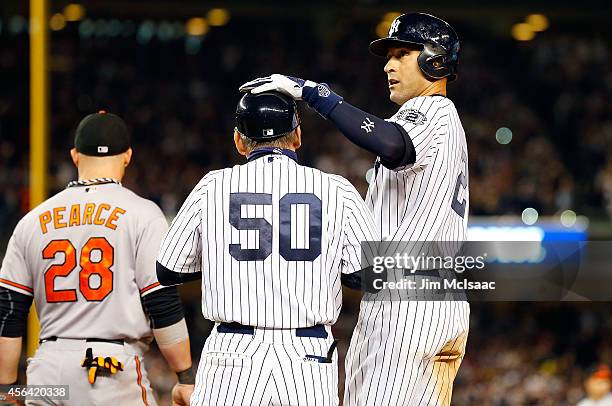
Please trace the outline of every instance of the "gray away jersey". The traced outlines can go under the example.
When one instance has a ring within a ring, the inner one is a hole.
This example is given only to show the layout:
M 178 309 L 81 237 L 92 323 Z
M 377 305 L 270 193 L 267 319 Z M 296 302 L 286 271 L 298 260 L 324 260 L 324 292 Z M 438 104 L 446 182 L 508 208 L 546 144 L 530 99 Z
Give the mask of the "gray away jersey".
M 421 96 L 408 100 L 389 121 L 397 123 L 403 127 L 410 137 L 416 150 L 416 160 L 414 164 L 392 170 L 380 165 L 378 160 L 368 190 L 366 201 L 373 212 L 380 234 L 384 240 L 401 241 L 439 241 L 443 242 L 462 241 L 466 240 L 469 204 L 468 171 L 468 162 L 466 137 L 452 100 L 442 96 Z M 454 254 L 455 247 L 440 247 L 444 254 Z
M 356 189 L 344 178 L 300 165 L 286 155 L 273 154 L 261 157 L 245 164 L 208 173 L 196 186 L 173 221 L 163 241 L 158 260 L 165 267 L 175 272 L 202 272 L 202 310 L 205 318 L 220 322 L 236 322 L 246 325 L 273 328 L 296 328 L 335 323 L 342 301 L 340 273 L 352 273 L 361 269 L 361 242 L 377 240 L 372 216 Z
M 41 338 L 56 336 L 67 338 L 139 339 L 152 336 L 149 321 L 142 308 L 141 297 L 163 287 L 156 279 L 155 261 L 162 237 L 168 226 L 161 210 L 152 202 L 142 198 L 115 182 L 88 186 L 70 187 L 52 197 L 31 211 L 18 223 L 10 240 L 0 273 L 0 285 L 23 294 L 34 296 L 36 308 L 41 325 Z

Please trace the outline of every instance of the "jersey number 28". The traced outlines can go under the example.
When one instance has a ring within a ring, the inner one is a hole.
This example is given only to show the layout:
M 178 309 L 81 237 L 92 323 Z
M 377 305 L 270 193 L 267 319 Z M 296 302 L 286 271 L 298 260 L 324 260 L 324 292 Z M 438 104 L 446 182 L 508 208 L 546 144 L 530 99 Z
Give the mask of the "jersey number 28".
M 312 193 L 288 193 L 279 200 L 279 253 L 287 261 L 314 261 L 321 253 L 321 216 L 322 204 L 320 199 Z M 229 221 L 232 226 L 239 230 L 259 230 L 259 249 L 243 249 L 240 244 L 229 244 L 229 254 L 238 261 L 263 261 L 271 254 L 273 238 L 272 233 L 272 226 L 265 218 L 243 218 L 241 214 L 243 205 L 272 205 L 272 195 L 264 193 L 231 193 L 230 200 Z M 308 248 L 291 248 L 291 209 L 292 205 L 309 205 L 309 229 Z
M 79 290 L 87 301 L 101 301 L 107 297 L 113 289 L 113 273 L 110 269 L 114 262 L 114 248 L 104 237 L 91 237 L 82 248 L 79 260 L 80 269 L 79 274 Z M 44 249 L 42 255 L 44 259 L 54 259 L 58 253 L 62 253 L 65 259 L 64 263 L 51 265 L 44 273 L 45 287 L 47 302 L 52 303 L 77 301 L 76 289 L 55 289 L 55 279 L 59 277 L 66 277 L 76 268 L 77 253 L 73 244 L 67 239 L 51 241 Z M 90 278 L 96 274 L 99 278 L 99 286 L 92 288 L 90 284 Z M 91 255 L 93 251 L 99 251 L 99 260 L 94 262 Z

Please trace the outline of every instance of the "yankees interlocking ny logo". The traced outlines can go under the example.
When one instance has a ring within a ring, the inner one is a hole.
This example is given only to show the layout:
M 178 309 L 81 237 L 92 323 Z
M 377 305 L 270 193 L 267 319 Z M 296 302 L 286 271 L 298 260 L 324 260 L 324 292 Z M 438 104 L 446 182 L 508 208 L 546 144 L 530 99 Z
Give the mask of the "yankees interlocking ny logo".
M 392 23 L 392 24 L 389 30 L 389 36 L 393 36 L 393 35 L 397 30 L 400 22 L 399 19 L 396 18 Z
M 363 125 L 359 128 L 362 128 L 366 133 L 370 133 L 374 129 L 375 125 L 369 118 L 370 117 L 366 117 L 364 121 L 363 120 Z

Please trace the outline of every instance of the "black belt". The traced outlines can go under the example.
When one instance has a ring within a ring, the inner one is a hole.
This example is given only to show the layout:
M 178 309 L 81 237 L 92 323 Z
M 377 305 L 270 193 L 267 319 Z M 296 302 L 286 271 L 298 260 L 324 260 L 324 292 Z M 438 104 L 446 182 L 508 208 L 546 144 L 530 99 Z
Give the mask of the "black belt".
M 92 338 L 88 338 L 84 340 L 87 342 L 99 342 L 115 344 L 120 345 L 124 345 L 124 340 L 122 339 L 112 339 Z M 52 336 L 47 338 L 41 339 L 39 340 L 39 344 L 41 344 L 45 342 L 53 342 L 58 340 L 58 336 Z
M 445 275 L 444 270 L 439 269 L 433 270 L 418 270 L 414 271 L 409 269 L 404 269 L 403 272 L 403 276 L 407 277 L 411 276 L 432 277 L 445 278 Z
M 217 331 L 220 333 L 230 333 L 241 334 L 254 335 L 255 331 L 255 327 L 251 326 L 246 326 L 235 322 L 230 323 L 220 323 L 217 327 Z M 323 325 L 314 325 L 316 326 L 301 328 L 296 328 L 296 337 L 328 338 L 328 333 Z

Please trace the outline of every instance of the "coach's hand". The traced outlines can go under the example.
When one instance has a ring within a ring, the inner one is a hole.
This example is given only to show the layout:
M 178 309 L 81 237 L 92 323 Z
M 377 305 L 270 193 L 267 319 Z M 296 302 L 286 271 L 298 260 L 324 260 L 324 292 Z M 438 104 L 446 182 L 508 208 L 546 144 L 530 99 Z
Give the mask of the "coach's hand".
M 191 395 L 194 390 L 194 385 L 190 385 L 177 383 L 172 390 L 172 406 L 188 406 L 190 403 L 190 399 Z
M 273 74 L 270 76 L 256 79 L 248 82 L 240 86 L 239 90 L 243 92 L 250 92 L 253 94 L 257 94 L 270 91 L 276 91 L 287 95 L 291 97 L 295 100 L 299 100 L 303 99 L 312 108 L 325 118 L 327 118 L 336 105 L 342 102 L 342 97 L 330 90 L 327 84 L 323 83 L 319 84 L 311 81 L 289 76 L 278 74 Z
M 270 76 L 258 78 L 243 84 L 239 89 L 242 92 L 250 92 L 253 94 L 257 94 L 270 91 L 276 91 L 287 95 L 291 97 L 295 100 L 302 100 L 303 90 L 304 86 L 314 87 L 318 84 L 298 78 L 279 74 L 273 74 Z

